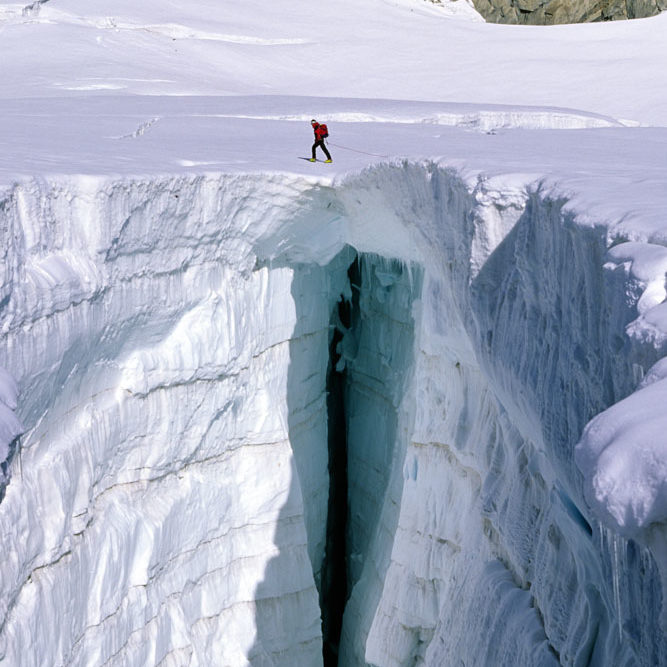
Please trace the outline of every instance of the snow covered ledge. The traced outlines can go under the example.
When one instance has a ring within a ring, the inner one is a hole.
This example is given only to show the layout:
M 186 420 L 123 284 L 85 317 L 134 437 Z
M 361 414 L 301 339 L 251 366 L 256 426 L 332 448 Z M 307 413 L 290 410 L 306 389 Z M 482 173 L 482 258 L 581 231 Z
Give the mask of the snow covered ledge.
M 369 463 L 373 503 L 366 503 L 360 468 L 350 471 L 349 513 L 363 517 L 347 526 L 348 601 L 343 620 L 340 664 L 468 663 L 529 664 L 659 664 L 667 643 L 656 621 L 661 602 L 656 564 L 665 560 L 653 538 L 654 560 L 635 543 L 603 528 L 587 510 L 583 492 L 609 527 L 618 525 L 616 484 L 595 484 L 600 438 L 587 434 L 577 450 L 585 481 L 574 463 L 573 449 L 587 421 L 634 391 L 637 380 L 663 353 L 657 337 L 627 336 L 624 329 L 645 331 L 636 314 L 655 325 L 655 281 L 610 246 L 606 228 L 580 225 L 558 200 L 505 181 L 468 180 L 430 164 L 401 163 L 374 168 L 335 184 L 282 175 L 219 175 L 125 180 L 79 179 L 23 183 L 4 194 L 5 294 L 1 362 L 20 384 L 19 413 L 27 429 L 0 512 L 3 545 L 0 656 L 12 664 L 31 646 L 36 662 L 63 663 L 317 664 L 323 654 L 319 602 L 327 556 L 328 461 L 327 398 L 332 329 L 339 328 L 349 396 L 367 396 L 362 416 L 345 411 L 349 460 Z M 350 267 L 355 255 L 367 258 L 355 325 L 339 326 L 340 303 L 355 300 Z M 662 494 L 657 491 L 653 509 L 640 515 L 655 534 Z M 651 471 L 646 487 L 661 482 Z
M 652 366 L 635 391 L 594 418 L 586 427 L 582 438 L 575 450 L 576 461 L 584 476 L 584 489 L 587 501 L 598 517 L 615 533 L 649 547 L 661 569 L 663 601 L 667 599 L 667 420 L 664 407 L 667 403 L 667 359 L 663 356 L 667 350 L 667 330 L 665 277 L 667 273 L 667 248 L 647 243 L 626 242 L 615 246 L 609 252 L 609 268 L 621 268 L 642 292 L 636 304 L 639 316 L 626 327 L 629 338 L 650 349 L 656 349 L 662 358 Z M 663 630 L 667 630 L 667 606 L 663 603 L 661 621 Z

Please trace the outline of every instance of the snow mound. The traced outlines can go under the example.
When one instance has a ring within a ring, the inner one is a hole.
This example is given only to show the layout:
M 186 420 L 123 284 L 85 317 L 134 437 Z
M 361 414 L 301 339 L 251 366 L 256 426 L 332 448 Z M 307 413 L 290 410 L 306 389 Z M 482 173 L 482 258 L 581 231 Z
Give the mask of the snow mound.
M 638 390 L 595 417 L 587 427 L 575 450 L 577 463 L 586 481 L 586 497 L 592 508 L 619 533 L 627 537 L 646 542 L 646 535 L 654 524 L 662 524 L 667 531 L 667 420 L 664 407 L 667 403 L 667 365 L 664 360 L 655 365 Z

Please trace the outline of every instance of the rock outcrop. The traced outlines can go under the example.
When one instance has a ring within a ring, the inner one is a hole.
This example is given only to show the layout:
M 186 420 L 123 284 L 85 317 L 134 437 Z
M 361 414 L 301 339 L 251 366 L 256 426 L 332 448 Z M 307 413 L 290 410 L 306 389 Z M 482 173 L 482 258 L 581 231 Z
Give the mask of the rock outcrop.
M 473 0 L 474 7 L 487 21 L 499 23 L 542 25 L 641 18 L 655 15 L 667 8 L 667 0 Z

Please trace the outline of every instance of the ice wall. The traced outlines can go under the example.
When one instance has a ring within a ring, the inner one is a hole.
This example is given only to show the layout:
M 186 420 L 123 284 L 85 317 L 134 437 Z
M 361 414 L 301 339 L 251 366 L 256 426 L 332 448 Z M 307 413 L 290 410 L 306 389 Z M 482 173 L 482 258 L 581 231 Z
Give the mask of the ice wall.
M 1 357 L 21 386 L 20 407 L 28 429 L 21 450 L 21 473 L 16 468 L 0 510 L 3 544 L 0 656 L 9 664 L 244 664 L 261 630 L 259 654 L 281 653 L 287 645 L 293 658 L 304 665 L 322 655 L 318 600 L 309 553 L 318 562 L 323 546 L 323 531 L 311 530 L 314 518 L 327 511 L 326 459 L 315 449 L 299 455 L 297 431 L 301 422 L 325 433 L 323 393 L 319 385 L 312 401 L 287 405 L 288 383 L 322 385 L 328 359 L 311 345 L 318 335 L 326 341 L 329 315 L 325 274 L 293 268 L 259 267 L 249 249 L 260 225 L 276 224 L 300 193 L 282 181 L 271 199 L 271 179 L 194 179 L 114 183 L 27 183 L 10 192 L 5 240 L 19 261 L 3 317 L 5 336 Z M 291 290 L 307 277 L 310 320 L 298 320 Z M 277 561 L 284 579 L 283 586 L 261 582 Z M 305 361 L 301 367 L 289 364 L 292 353 Z M 274 616 L 276 598 L 284 614 Z
M 563 202 L 534 192 L 522 199 L 515 190 L 481 182 L 471 194 L 459 180 L 441 172 L 422 173 L 408 169 L 375 176 L 383 182 L 384 205 L 409 228 L 415 223 L 427 239 L 421 260 L 426 267 L 421 303 L 414 374 L 403 408 L 409 427 L 394 468 L 380 528 L 346 611 L 342 664 L 456 664 L 658 664 L 664 659 L 665 639 L 659 622 L 660 588 L 655 562 L 645 547 L 609 534 L 587 510 L 573 453 L 582 428 L 592 416 L 632 391 L 643 371 L 656 359 L 658 348 L 627 338 L 625 329 L 637 315 L 635 304 L 647 287 L 615 262 L 607 263 L 607 228 L 579 225 Z M 376 208 L 376 181 L 354 187 L 354 206 Z
M 11 664 L 198 664 L 308 665 L 322 662 L 321 602 L 330 494 L 327 393 L 333 328 L 342 328 L 336 363 L 346 372 L 344 410 L 349 488 L 346 533 L 346 604 L 340 648 L 340 665 L 469 664 L 662 664 L 667 646 L 659 621 L 662 599 L 655 556 L 639 543 L 602 527 L 584 502 L 584 484 L 572 454 L 583 427 L 594 415 L 628 395 L 659 354 L 655 342 L 625 335 L 646 287 L 620 260 L 609 263 L 607 229 L 581 225 L 561 200 L 522 185 L 470 180 L 430 164 L 399 163 L 377 167 L 333 185 L 280 175 L 26 181 L 3 194 L 4 292 L 0 362 L 20 386 L 17 411 L 26 428 L 0 510 L 4 560 L 0 566 L 0 658 Z M 347 324 L 338 321 L 341 298 L 357 311 Z

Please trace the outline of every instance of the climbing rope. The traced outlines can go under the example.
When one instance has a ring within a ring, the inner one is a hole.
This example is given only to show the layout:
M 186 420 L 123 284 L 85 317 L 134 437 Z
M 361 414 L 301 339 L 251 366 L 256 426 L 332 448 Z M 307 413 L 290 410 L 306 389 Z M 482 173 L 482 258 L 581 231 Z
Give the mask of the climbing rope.
M 371 153 L 347 147 L 331 142 L 327 142 L 327 145 L 357 153 L 375 157 L 386 158 L 390 157 L 387 155 L 383 155 Z

